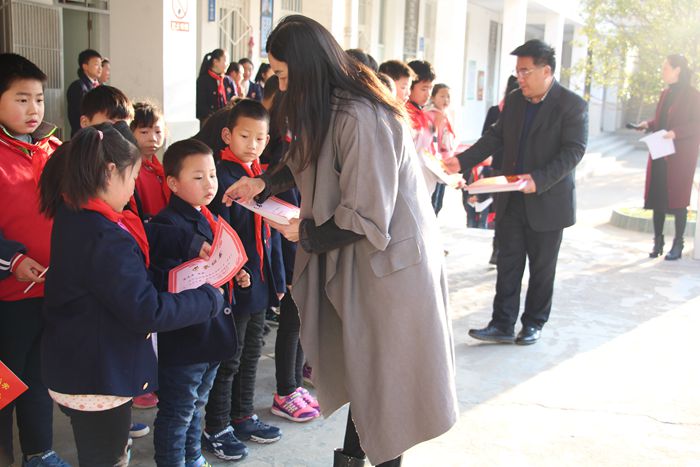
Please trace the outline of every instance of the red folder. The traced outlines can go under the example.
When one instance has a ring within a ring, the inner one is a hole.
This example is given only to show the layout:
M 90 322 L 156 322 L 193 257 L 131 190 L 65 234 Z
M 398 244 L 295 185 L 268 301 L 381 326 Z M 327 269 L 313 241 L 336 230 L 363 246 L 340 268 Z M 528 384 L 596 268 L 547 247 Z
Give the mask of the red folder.
M 28 389 L 27 385 L 22 382 L 9 368 L 0 361 L 0 409 L 2 409 L 18 397 L 25 391 Z

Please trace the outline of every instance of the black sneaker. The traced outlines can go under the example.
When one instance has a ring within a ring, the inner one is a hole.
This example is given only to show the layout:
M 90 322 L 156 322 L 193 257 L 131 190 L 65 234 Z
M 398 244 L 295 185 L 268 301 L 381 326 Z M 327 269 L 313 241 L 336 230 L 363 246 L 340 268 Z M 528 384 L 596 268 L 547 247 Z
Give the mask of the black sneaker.
M 204 430 L 202 432 L 202 448 L 212 453 L 217 457 L 224 460 L 240 460 L 247 456 L 248 450 L 244 444 L 235 437 L 233 427 L 229 426 L 227 428 L 218 433 L 211 435 Z
M 242 440 L 246 441 L 250 440 L 258 443 L 265 444 L 276 442 L 281 438 L 282 434 L 281 430 L 275 426 L 269 425 L 260 421 L 256 414 L 253 416 L 239 422 L 232 422 L 232 425 L 237 436 Z
M 266 315 L 265 319 L 267 323 L 271 326 L 278 326 L 279 324 L 279 308 L 273 307 L 271 307 L 266 310 Z

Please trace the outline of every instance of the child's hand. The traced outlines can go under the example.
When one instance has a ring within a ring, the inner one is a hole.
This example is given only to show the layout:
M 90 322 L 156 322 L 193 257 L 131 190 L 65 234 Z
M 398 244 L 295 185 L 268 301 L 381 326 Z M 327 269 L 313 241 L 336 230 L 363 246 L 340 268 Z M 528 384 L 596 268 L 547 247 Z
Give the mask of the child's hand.
M 457 157 L 452 157 L 443 160 L 444 165 L 448 173 L 452 174 L 455 173 L 459 173 L 461 169 L 459 161 Z
M 200 258 L 205 260 L 209 260 L 210 256 L 211 248 L 212 248 L 210 244 L 209 243 L 205 241 L 202 246 L 200 250 L 199 255 Z
M 250 276 L 246 270 L 242 269 L 235 275 L 235 280 L 239 287 L 246 288 L 250 286 L 251 284 Z
M 18 281 L 23 282 L 28 282 L 43 283 L 46 279 L 43 277 L 39 277 L 46 268 L 28 256 L 26 256 L 23 260 L 16 268 L 12 274 L 13 274 Z
M 227 189 L 223 196 L 222 202 L 227 206 L 230 207 L 234 201 L 247 202 L 251 200 L 265 189 L 265 182 L 259 178 L 242 177 Z
M 298 242 L 299 239 L 300 219 L 296 218 L 291 218 L 288 225 L 277 223 L 273 221 L 267 220 L 266 221 L 270 226 L 280 232 L 285 238 L 291 242 Z

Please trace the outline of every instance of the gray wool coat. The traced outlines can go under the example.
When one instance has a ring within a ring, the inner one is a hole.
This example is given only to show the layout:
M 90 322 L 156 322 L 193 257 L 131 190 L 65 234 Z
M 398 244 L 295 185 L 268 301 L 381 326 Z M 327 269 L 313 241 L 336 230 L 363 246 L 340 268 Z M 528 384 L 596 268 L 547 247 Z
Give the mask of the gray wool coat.
M 408 126 L 383 109 L 362 100 L 341 100 L 334 96 L 334 107 L 329 130 L 317 162 L 304 169 L 290 165 L 302 198 L 301 218 L 310 218 L 319 226 L 333 217 L 339 227 L 366 236 L 359 241 L 324 254 L 312 254 L 297 248 L 292 295 L 300 310 L 302 347 L 313 370 L 313 377 L 323 415 L 327 417 L 349 401 L 362 447 L 373 465 L 396 458 L 412 446 L 443 434 L 453 426 L 458 416 L 455 382 L 455 361 L 442 244 Z

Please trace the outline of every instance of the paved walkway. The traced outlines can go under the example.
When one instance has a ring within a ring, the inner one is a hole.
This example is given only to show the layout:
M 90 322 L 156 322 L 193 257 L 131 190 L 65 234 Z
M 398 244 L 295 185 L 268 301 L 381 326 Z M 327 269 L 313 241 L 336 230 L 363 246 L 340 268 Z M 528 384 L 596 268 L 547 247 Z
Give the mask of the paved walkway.
M 696 360 L 700 352 L 700 261 L 691 260 L 693 241 L 688 237 L 683 258 L 676 262 L 648 259 L 651 235 L 622 230 L 608 225 L 611 208 L 618 205 L 640 206 L 645 153 L 625 150 L 617 161 L 606 159 L 586 170 L 586 178 L 578 183 L 578 224 L 565 231 L 558 268 L 552 315 L 538 344 L 526 347 L 480 343 L 466 336 L 469 327 L 481 327 L 489 320 L 496 270 L 488 266 L 492 231 L 464 229 L 465 219 L 458 192 L 449 193 L 439 219 L 443 229 L 449 275 L 457 361 L 457 384 L 461 413 L 460 421 L 448 434 L 412 449 L 405 456 L 405 467 L 492 466 L 700 466 L 700 374 Z M 256 402 L 261 418 L 278 423 L 285 432 L 282 441 L 268 446 L 251 446 L 251 454 L 240 466 L 331 466 L 333 449 L 341 443 L 346 413 L 342 410 L 328 419 L 300 425 L 277 419 L 268 413 L 274 386 L 273 335 L 270 335 L 260 364 Z M 66 417 L 56 412 L 56 450 L 69 461 L 76 462 L 72 437 Z M 152 466 L 152 435 L 135 441 L 132 466 Z M 151 422 L 155 411 L 134 411 L 137 420 Z

